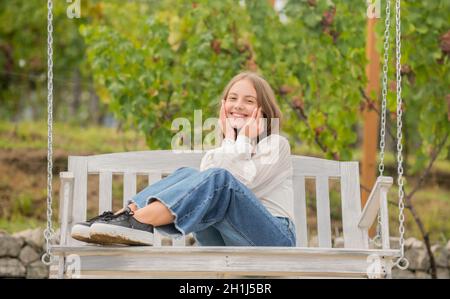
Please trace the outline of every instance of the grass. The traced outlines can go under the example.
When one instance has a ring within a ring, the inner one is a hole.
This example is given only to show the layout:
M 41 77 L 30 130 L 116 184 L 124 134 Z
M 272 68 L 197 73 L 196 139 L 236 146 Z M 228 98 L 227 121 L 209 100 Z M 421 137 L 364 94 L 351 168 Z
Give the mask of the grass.
M 64 123 L 55 123 L 53 129 L 53 144 L 55 150 L 63 150 L 72 154 L 91 153 L 106 153 L 122 151 L 148 150 L 143 134 L 131 131 L 119 131 L 115 129 L 95 126 L 89 126 L 85 128 Z M 47 150 L 47 124 L 44 122 L 23 122 L 16 124 L 5 122 L 0 122 L 0 149 L 11 150 L 20 149 Z
M 305 155 L 319 157 L 324 157 L 323 153 L 317 149 L 312 149 L 306 145 L 303 144 L 296 147 L 292 152 L 294 154 L 301 155 Z M 437 160 L 433 165 L 434 171 L 450 174 L 450 160 Z M 384 161 L 386 166 L 389 165 L 393 166 L 397 164 L 396 157 L 397 153 L 392 152 L 388 151 L 390 152 L 385 152 L 385 157 Z M 362 161 L 362 151 L 359 149 L 353 149 L 353 156 L 352 160 L 357 161 Z M 408 156 L 408 164 L 413 166 L 416 160 L 414 156 Z M 378 168 L 379 158 L 377 154 L 377 162 L 376 164 Z M 405 165 L 405 163 L 402 164 Z
M 11 234 L 17 232 L 29 229 L 40 228 L 45 228 L 46 226 L 46 222 L 41 220 L 36 220 L 38 219 L 28 217 L 24 217 L 20 215 L 16 215 L 10 219 L 0 218 L 0 231 L 5 231 Z
M 450 222 L 448 219 L 448 215 L 450 215 L 450 190 L 444 189 L 437 186 L 427 186 L 427 187 L 418 191 L 412 198 L 412 203 L 418 212 L 426 230 L 430 231 L 430 239 L 434 241 L 439 241 L 445 244 L 450 238 Z M 389 194 L 389 200 L 395 203 L 395 205 L 389 205 L 390 217 L 390 222 L 391 234 L 395 235 L 399 235 L 398 230 L 398 207 L 397 209 L 398 196 L 397 192 L 398 188 L 394 187 Z M 406 236 L 420 236 L 420 232 L 409 210 L 405 208 L 405 218 Z

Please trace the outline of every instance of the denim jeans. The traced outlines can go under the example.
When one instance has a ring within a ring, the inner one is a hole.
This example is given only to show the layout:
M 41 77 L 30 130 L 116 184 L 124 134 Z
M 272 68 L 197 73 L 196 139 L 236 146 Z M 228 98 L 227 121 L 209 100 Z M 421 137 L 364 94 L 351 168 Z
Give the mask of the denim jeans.
M 269 212 L 251 190 L 234 177 L 230 172 L 222 168 L 212 168 L 202 171 L 188 167 L 182 167 L 163 179 L 148 186 L 132 198 L 131 202 L 135 203 L 138 208 L 142 208 L 157 199 L 166 206 L 176 218 L 173 223 L 157 227 L 162 234 L 177 238 L 192 232 L 197 242 L 202 246 L 295 246 L 295 228 L 293 222 L 288 217 L 275 217 Z

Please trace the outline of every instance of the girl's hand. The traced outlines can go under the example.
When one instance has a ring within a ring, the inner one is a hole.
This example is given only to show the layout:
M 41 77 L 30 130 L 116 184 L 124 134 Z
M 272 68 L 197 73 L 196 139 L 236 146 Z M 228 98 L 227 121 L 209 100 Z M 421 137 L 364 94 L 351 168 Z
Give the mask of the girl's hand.
M 236 139 L 235 132 L 234 128 L 231 125 L 230 121 L 227 117 L 225 105 L 225 104 L 223 99 L 221 102 L 220 116 L 219 125 L 222 131 L 225 136 L 225 138 L 229 138 L 234 140 Z
M 258 107 L 260 108 L 255 108 L 250 118 L 247 123 L 243 126 L 239 133 L 239 135 L 244 135 L 251 139 L 256 138 L 263 130 L 262 125 L 263 123 L 261 118 L 262 114 L 262 110 L 261 112 L 262 107 Z

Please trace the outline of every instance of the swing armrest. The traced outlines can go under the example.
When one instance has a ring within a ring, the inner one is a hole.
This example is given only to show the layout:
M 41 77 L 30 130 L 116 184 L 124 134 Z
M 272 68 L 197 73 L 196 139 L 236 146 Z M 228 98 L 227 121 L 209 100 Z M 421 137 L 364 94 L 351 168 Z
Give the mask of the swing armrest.
M 71 220 L 73 200 L 74 176 L 73 172 L 60 172 L 60 190 L 59 197 L 60 201 L 59 206 L 59 211 L 60 233 L 60 244 L 64 246 L 67 242 L 67 238 L 69 231 L 69 224 Z
M 381 201 L 382 197 L 382 193 L 387 193 L 389 189 L 393 183 L 393 178 L 391 177 L 380 176 L 377 179 L 371 192 L 369 196 L 358 223 L 358 227 L 362 229 L 369 229 L 373 223 L 375 219 L 380 208 Z

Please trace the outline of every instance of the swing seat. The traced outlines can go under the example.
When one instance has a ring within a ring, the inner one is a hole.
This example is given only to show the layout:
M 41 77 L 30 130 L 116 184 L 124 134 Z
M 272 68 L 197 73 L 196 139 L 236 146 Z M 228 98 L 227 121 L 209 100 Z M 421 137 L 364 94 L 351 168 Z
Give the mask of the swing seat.
M 112 209 L 112 175 L 123 175 L 123 206 L 136 192 L 137 176 L 146 176 L 150 185 L 183 166 L 199 168 L 203 153 L 175 153 L 170 150 L 158 150 L 107 154 L 90 156 L 68 156 L 68 172 L 61 172 L 60 203 L 59 217 L 60 225 L 60 244 L 51 247 L 57 261 L 50 268 L 50 277 L 55 278 L 202 278 L 287 277 L 292 278 L 307 277 L 390 278 L 394 259 L 400 256 L 400 249 L 390 249 L 387 198 L 387 193 L 393 182 L 392 177 L 378 177 L 363 210 L 361 204 L 358 162 L 343 162 L 303 156 L 292 155 L 294 194 L 294 211 L 297 239 L 296 247 L 234 247 L 186 246 L 185 236 L 179 239 L 173 239 L 172 246 L 162 246 L 162 235 L 155 229 L 154 246 L 104 246 L 80 242 L 70 237 L 71 227 L 76 223 L 87 219 L 87 191 L 88 181 L 92 175 L 99 175 L 99 213 Z M 332 248 L 329 190 L 329 180 L 338 180 L 340 184 L 344 246 L 340 248 Z M 317 232 L 318 247 L 308 247 L 308 240 L 312 237 L 308 233 L 305 179 L 315 180 L 317 219 Z M 380 213 L 381 218 L 382 245 L 380 249 L 370 249 L 368 231 Z

